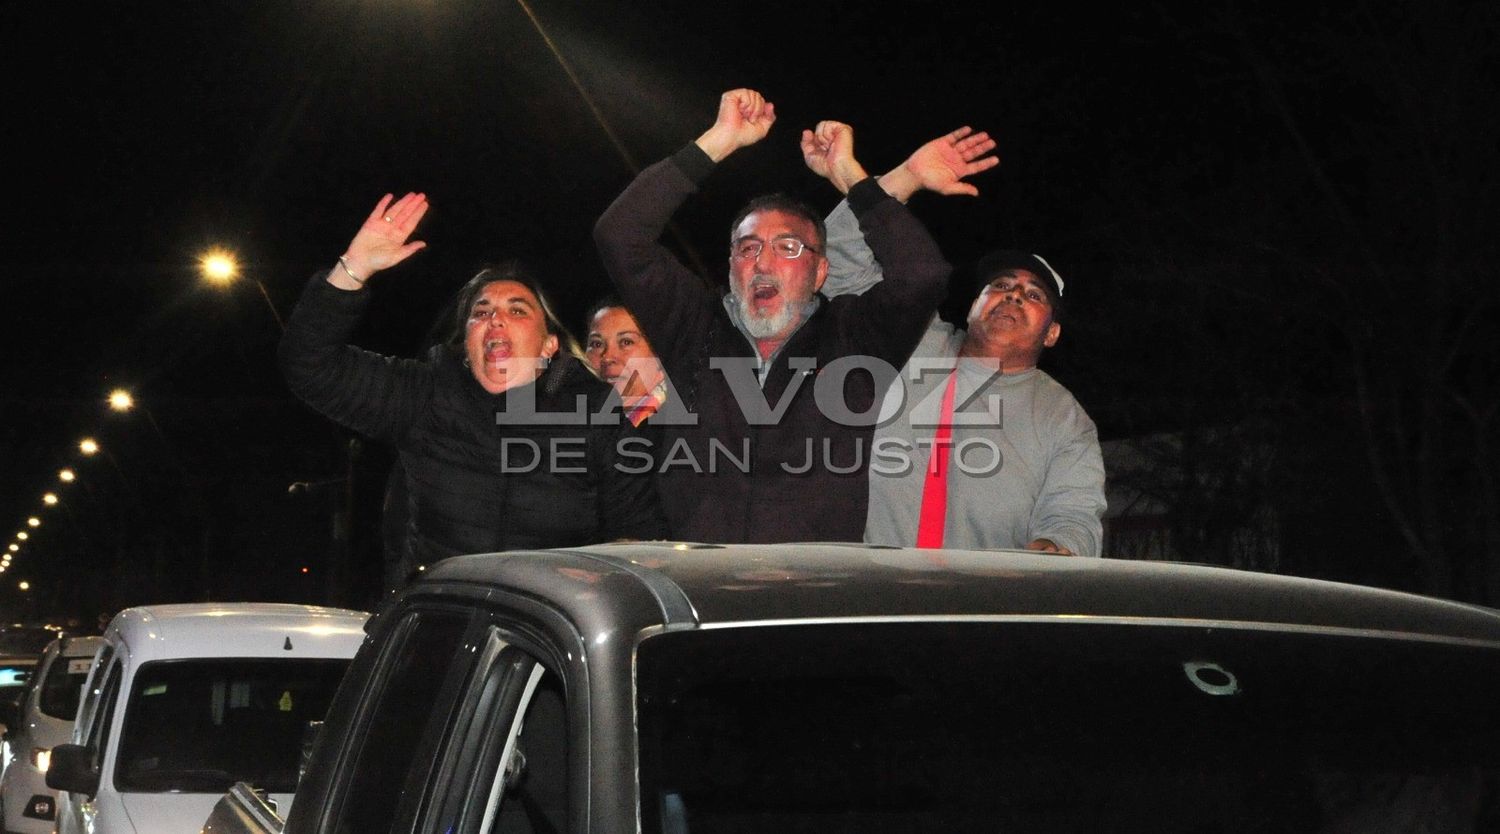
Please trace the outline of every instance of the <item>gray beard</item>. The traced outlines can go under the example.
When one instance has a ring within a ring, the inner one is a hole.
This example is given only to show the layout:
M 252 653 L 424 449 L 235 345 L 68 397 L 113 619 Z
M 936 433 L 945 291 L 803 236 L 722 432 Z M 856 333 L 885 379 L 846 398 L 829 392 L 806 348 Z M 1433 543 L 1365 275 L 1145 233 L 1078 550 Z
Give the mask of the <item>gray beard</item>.
M 778 313 L 768 316 L 757 315 L 748 304 L 742 304 L 744 326 L 754 339 L 771 339 L 785 334 L 796 321 L 797 311 L 792 303 L 786 301 Z

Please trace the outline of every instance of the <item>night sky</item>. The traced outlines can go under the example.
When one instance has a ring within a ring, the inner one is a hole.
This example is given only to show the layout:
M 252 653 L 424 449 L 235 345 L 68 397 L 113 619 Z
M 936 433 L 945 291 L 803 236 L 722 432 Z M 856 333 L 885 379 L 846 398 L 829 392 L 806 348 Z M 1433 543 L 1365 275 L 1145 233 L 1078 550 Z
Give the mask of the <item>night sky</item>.
M 349 435 L 291 399 L 273 362 L 278 324 L 312 273 L 330 265 L 381 193 L 424 190 L 434 206 L 418 233 L 430 248 L 370 284 L 377 298 L 358 343 L 385 353 L 415 355 L 429 339 L 453 290 L 486 261 L 522 255 L 544 272 L 572 325 L 608 286 L 588 235 L 595 218 L 634 173 L 705 130 L 725 88 L 759 88 L 779 109 L 771 136 L 728 160 L 678 218 L 685 245 L 721 279 L 723 228 L 740 202 L 779 189 L 831 209 L 837 193 L 802 167 L 796 136 L 823 117 L 851 123 L 865 167 L 884 172 L 925 140 L 966 123 L 997 138 L 1002 166 L 977 178 L 978 199 L 917 197 L 912 204 L 958 269 L 1001 244 L 1043 252 L 1068 281 L 1070 322 L 1044 367 L 1076 393 L 1109 440 L 1187 431 L 1225 501 L 1178 513 L 1180 547 L 1203 546 L 1206 560 L 1233 564 L 1234 532 L 1267 510 L 1278 518 L 1273 569 L 1351 579 L 1500 602 L 1496 394 L 1495 304 L 1496 4 L 1392 2 L 1264 13 L 1264 4 L 951 4 L 458 1 L 100 3 L 66 9 L 3 2 L 8 200 L 0 322 L 0 524 L 44 518 L 0 583 L 2 615 L 81 614 L 152 600 L 271 598 L 364 603 L 378 573 L 379 496 L 390 451 L 365 443 L 353 462 L 353 496 L 344 493 Z M 350 574 L 329 576 L 330 515 L 348 505 L 358 524 Z M 214 245 L 236 252 L 246 279 L 224 290 L 198 281 L 195 259 Z M 143 406 L 130 415 L 110 414 L 103 399 L 112 387 L 128 387 Z M 96 436 L 113 457 L 82 460 L 80 437 Z M 1272 461 L 1237 484 L 1250 448 Z M 61 467 L 76 467 L 79 483 L 58 485 Z M 38 583 L 29 604 L 12 579 Z

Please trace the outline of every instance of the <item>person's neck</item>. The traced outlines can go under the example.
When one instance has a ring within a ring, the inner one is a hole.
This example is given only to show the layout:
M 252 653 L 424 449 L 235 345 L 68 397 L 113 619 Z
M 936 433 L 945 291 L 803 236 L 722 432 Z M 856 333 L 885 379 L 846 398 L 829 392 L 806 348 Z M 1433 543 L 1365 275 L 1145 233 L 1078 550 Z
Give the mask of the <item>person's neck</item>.
M 969 338 L 962 343 L 957 357 L 993 368 L 1003 375 L 1017 374 L 1035 368 L 1039 356 L 1030 354 L 1019 355 L 1002 347 L 985 345 L 981 340 Z
M 757 349 L 763 361 L 769 360 L 781 347 L 787 340 L 786 336 L 772 339 L 757 339 L 756 342 Z

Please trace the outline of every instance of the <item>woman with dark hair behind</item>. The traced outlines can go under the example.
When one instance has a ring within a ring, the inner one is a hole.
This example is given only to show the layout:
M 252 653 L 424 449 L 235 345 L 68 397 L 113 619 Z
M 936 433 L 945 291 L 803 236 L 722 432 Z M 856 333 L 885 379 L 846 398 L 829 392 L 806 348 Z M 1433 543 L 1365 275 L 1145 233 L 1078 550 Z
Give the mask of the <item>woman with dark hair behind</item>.
M 588 415 L 618 413 L 614 392 L 578 361 L 572 339 L 558 321 L 537 280 L 516 262 L 483 270 L 458 291 L 453 335 L 421 361 L 380 356 L 346 344 L 369 301 L 363 286 L 375 272 L 395 266 L 425 245 L 409 239 L 428 207 L 424 194 L 408 194 L 399 200 L 383 197 L 332 269 L 313 278 L 288 322 L 280 350 L 281 366 L 292 391 L 317 411 L 363 434 L 396 444 L 405 478 L 407 510 L 404 562 L 411 571 L 448 556 L 522 548 L 570 546 L 621 539 L 651 539 L 665 535 L 661 509 L 649 478 L 617 465 L 619 421 L 590 422 Z
M 584 359 L 597 375 L 613 386 L 621 398 L 626 417 L 637 428 L 664 404 L 668 398 L 669 384 L 662 366 L 632 313 L 614 296 L 607 296 L 596 302 L 587 314 Z

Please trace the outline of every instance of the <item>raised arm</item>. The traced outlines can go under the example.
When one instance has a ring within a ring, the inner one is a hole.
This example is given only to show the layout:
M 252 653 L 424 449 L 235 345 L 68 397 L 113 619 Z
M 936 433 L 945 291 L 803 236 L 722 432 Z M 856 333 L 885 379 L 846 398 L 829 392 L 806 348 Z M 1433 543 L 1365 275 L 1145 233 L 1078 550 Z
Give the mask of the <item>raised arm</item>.
M 965 126 L 923 144 L 899 166 L 878 178 L 882 188 L 903 204 L 917 191 L 923 189 L 946 195 L 976 195 L 978 188 L 962 180 L 999 165 L 998 157 L 989 155 L 996 145 L 986 132 L 974 133 L 970 127 Z M 822 293 L 830 298 L 845 294 L 862 294 L 883 279 L 882 269 L 869 248 L 854 212 L 845 199 L 826 218 L 829 271 Z M 810 169 L 832 181 L 824 155 L 820 153 L 811 132 L 803 132 L 803 158 Z
M 604 266 L 623 301 L 631 309 L 670 375 L 684 372 L 677 362 L 701 345 L 701 337 L 712 318 L 718 299 L 701 277 L 685 266 L 659 241 L 673 214 L 714 168 L 715 164 L 733 151 L 763 139 L 775 119 L 774 106 L 753 90 L 732 90 L 722 94 L 716 119 L 710 128 L 672 156 L 643 170 L 603 213 L 594 226 L 594 239 Z
M 971 126 L 964 126 L 928 142 L 920 147 L 900 165 L 880 177 L 881 187 L 904 204 L 918 190 L 928 190 L 939 194 L 977 196 L 977 187 L 963 180 L 999 165 L 999 156 L 988 155 L 997 145 L 986 132 L 973 133 Z
M 946 290 L 947 279 L 951 269 L 931 235 L 910 211 L 869 176 L 854 155 L 854 132 L 848 125 L 827 120 L 801 135 L 803 158 L 810 168 L 845 193 L 866 241 L 886 280 L 860 297 L 836 300 L 835 314 L 845 343 L 862 353 L 898 366 L 908 357 Z
M 694 142 L 716 164 L 736 150 L 758 142 L 767 135 L 776 118 L 773 103 L 766 101 L 762 93 L 747 89 L 736 89 L 722 93 L 715 123 Z
M 809 169 L 828 180 L 843 194 L 847 195 L 852 187 L 868 177 L 867 172 L 854 156 L 854 132 L 848 125 L 837 121 L 826 120 L 818 123 L 813 130 L 803 130 L 800 144 L 804 160 Z
M 408 241 L 429 205 L 424 194 L 410 192 L 392 203 L 393 195 L 388 193 L 380 199 L 328 274 L 328 282 L 344 290 L 360 290 L 374 273 L 397 265 L 426 246 L 424 241 Z
M 423 195 L 412 193 L 393 203 L 389 193 L 381 199 L 331 270 L 313 277 L 289 319 L 278 350 L 279 365 L 291 391 L 311 407 L 335 421 L 367 435 L 386 440 L 400 439 L 431 396 L 433 368 L 424 363 L 377 355 L 346 344 L 368 305 L 369 293 L 358 292 L 374 272 L 393 266 L 425 246 L 420 242 L 407 241 L 428 206 Z

